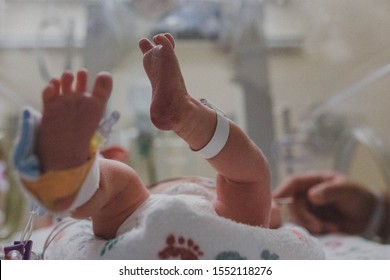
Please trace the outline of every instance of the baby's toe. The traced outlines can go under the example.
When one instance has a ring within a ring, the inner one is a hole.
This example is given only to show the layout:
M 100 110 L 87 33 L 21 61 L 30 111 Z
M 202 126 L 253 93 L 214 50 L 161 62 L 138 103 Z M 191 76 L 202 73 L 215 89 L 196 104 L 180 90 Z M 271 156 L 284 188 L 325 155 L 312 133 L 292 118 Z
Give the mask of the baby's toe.
M 42 95 L 43 103 L 46 104 L 51 101 L 56 99 L 56 98 L 59 94 L 58 95 L 58 90 L 55 85 L 56 84 L 50 83 L 49 83 L 43 91 Z
M 100 100 L 105 103 L 107 102 L 110 96 L 112 90 L 113 84 L 112 77 L 109 73 L 105 72 L 100 72 L 102 73 L 99 73 L 95 81 L 94 87 L 93 88 L 92 95 Z

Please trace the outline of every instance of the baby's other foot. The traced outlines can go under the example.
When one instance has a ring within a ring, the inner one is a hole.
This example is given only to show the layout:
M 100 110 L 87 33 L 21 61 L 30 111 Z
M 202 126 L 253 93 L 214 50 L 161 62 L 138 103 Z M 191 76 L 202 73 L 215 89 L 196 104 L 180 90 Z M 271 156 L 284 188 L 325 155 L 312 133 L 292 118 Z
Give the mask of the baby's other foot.
M 173 38 L 170 34 L 158 34 L 153 39 L 154 44 L 147 39 L 143 39 L 139 42 L 139 46 L 144 56 L 143 62 L 145 70 L 152 86 L 152 97 L 150 111 L 150 116 L 153 123 L 156 127 L 162 130 L 171 130 L 178 131 L 182 114 L 186 109 L 186 105 L 189 104 L 190 97 L 186 89 L 185 84 L 175 52 L 174 53 L 175 42 Z
M 98 126 L 103 114 L 112 89 L 112 76 L 108 73 L 103 73 L 98 74 L 91 94 L 87 92 L 87 84 L 88 74 L 86 70 L 81 70 L 77 74 L 74 90 L 72 85 L 74 78 L 73 74 L 68 72 L 64 73 L 59 80 L 53 79 L 44 90 L 42 95 L 43 103 L 43 113 L 38 135 L 38 155 L 40 159 L 43 173 L 50 170 L 57 170 L 66 169 L 79 166 L 88 160 L 90 149 L 90 142 Z

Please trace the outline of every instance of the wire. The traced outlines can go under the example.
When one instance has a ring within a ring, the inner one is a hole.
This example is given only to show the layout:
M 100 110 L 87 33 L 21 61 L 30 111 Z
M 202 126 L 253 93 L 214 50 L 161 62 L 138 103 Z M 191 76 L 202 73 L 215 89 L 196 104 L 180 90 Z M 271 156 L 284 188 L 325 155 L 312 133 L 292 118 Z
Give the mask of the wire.
M 49 246 L 57 236 L 67 228 L 76 223 L 80 222 L 82 220 L 63 220 L 59 222 L 58 222 L 50 233 L 46 240 L 45 241 L 44 247 L 41 255 L 41 259 L 45 259 L 45 253 Z
M 21 235 L 20 241 L 22 244 L 26 244 L 29 240 L 32 234 L 34 221 L 34 216 L 38 214 L 39 212 L 39 208 L 40 207 L 36 206 L 30 211 L 30 214 L 28 220 L 24 229 Z

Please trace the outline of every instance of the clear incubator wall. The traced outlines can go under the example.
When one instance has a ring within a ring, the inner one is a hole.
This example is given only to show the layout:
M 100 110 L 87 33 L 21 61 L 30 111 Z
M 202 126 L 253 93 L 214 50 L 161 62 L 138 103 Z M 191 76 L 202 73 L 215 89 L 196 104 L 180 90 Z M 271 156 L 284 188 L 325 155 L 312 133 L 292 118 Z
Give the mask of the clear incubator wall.
M 214 176 L 212 169 L 188 151 L 186 146 L 171 135 L 155 132 L 147 119 L 149 85 L 142 68 L 142 59 L 137 48 L 138 38 L 158 32 L 170 31 L 178 38 L 177 51 L 190 93 L 200 98 L 205 97 L 220 107 L 255 138 L 260 134 L 258 144 L 265 151 L 273 167 L 273 182 L 276 186 L 286 175 L 316 169 L 335 169 L 346 173 L 369 186 L 383 188 L 390 187 L 387 155 L 390 141 L 390 132 L 387 128 L 389 96 L 389 81 L 387 66 L 390 60 L 390 18 L 390 1 L 366 0 L 286 0 L 242 1 L 118 0 L 114 1 L 82 0 L 76 1 L 6 0 L 0 3 L 0 64 L 5 68 L 0 69 L 0 113 L 2 137 L 2 158 L 10 183 L 0 190 L 8 190 L 0 195 L 0 207 L 3 213 L 0 240 L 21 226 L 29 209 L 13 180 L 8 158 L 16 123 L 16 114 L 22 106 L 28 104 L 39 109 L 41 91 L 50 76 L 58 76 L 65 69 L 75 70 L 83 66 L 88 68 L 92 76 L 102 70 L 111 71 L 114 77 L 115 87 L 109 109 L 119 110 L 122 116 L 112 136 L 112 142 L 127 147 L 131 152 L 130 164 L 150 183 L 170 177 L 186 175 Z M 248 102 L 246 92 L 248 88 L 260 89 L 263 98 L 254 117 L 248 112 L 254 103 Z M 251 16 L 242 15 L 254 1 L 262 4 L 261 10 L 252 10 Z M 237 44 L 239 38 L 250 39 L 248 45 Z M 204 24 L 200 29 L 192 28 L 196 22 Z M 241 58 L 250 62 L 247 69 Z M 248 18 L 257 24 L 248 26 Z M 194 18 L 187 16 L 191 7 Z M 194 3 L 206 4 L 197 7 Z

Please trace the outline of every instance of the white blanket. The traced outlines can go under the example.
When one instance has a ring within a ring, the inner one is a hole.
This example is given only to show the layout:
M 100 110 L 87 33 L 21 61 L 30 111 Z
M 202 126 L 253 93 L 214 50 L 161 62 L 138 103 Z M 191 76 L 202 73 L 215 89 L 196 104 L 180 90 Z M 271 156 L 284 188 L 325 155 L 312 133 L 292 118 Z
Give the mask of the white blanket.
M 45 240 L 51 240 L 50 235 L 52 236 L 54 241 L 50 244 L 44 258 L 57 256 L 57 258 L 64 259 L 67 253 L 67 258 L 75 259 L 84 256 L 85 260 L 90 254 L 92 259 L 97 259 L 101 258 L 100 253 L 105 247 L 109 247 L 110 242 L 95 238 L 92 234 L 90 222 L 85 220 L 81 221 L 69 220 L 58 225 L 58 229 L 52 227 L 44 228 L 34 231 L 31 238 L 34 242 L 33 246 L 33 250 L 38 253 L 42 253 L 44 246 Z M 317 239 L 325 254 L 325 259 L 330 260 L 390 260 L 390 245 L 380 244 L 376 242 L 367 240 L 357 236 L 339 235 L 329 234 L 320 236 L 312 237 Z M 80 248 L 80 251 L 76 250 L 72 253 L 69 252 L 73 249 L 67 249 L 68 245 L 71 248 Z M 20 233 L 17 233 L 12 240 L 18 240 L 20 237 Z M 57 230 L 67 226 L 69 226 L 65 232 Z M 112 246 L 113 254 L 111 255 L 113 259 L 116 247 Z M 3 247 L 12 243 L 4 242 Z M 65 245 L 65 240 L 69 240 L 69 244 Z
M 192 184 L 181 184 L 164 191 L 172 197 L 157 196 L 150 200 L 134 213 L 121 228 L 121 232 L 117 238 L 110 240 L 97 239 L 93 234 L 91 221 L 85 220 L 66 219 L 53 226 L 35 231 L 32 236 L 34 251 L 39 254 L 43 253 L 45 259 L 178 259 L 186 258 L 203 259 L 314 259 L 323 258 L 333 260 L 354 260 L 369 259 L 373 260 L 390 259 L 390 245 L 384 245 L 355 236 L 331 235 L 326 235 L 314 237 L 308 235 L 304 229 L 290 225 L 286 225 L 277 230 L 266 229 L 239 224 L 216 216 L 209 202 L 214 198 L 214 192 L 206 188 L 200 188 Z M 179 196 L 186 193 L 193 194 L 192 198 Z M 20 238 L 20 234 L 15 236 L 15 240 Z M 45 243 L 49 243 L 45 251 Z
M 340 235 L 332 234 L 320 236 L 319 235 L 318 239 L 322 246 L 325 252 L 326 259 L 339 260 L 390 260 L 390 245 L 382 244 L 373 241 L 367 240 L 361 237 L 357 236 Z
M 324 252 L 316 239 L 311 237 L 305 230 L 292 226 L 285 227 L 275 230 L 241 224 L 218 216 L 208 200 L 201 196 L 191 195 L 154 195 L 125 222 L 116 238 L 111 240 L 105 240 L 97 238 L 93 235 L 90 220 L 79 221 L 68 219 L 59 224 L 49 239 L 50 243 L 44 254 L 44 259 L 205 259 L 324 259 Z

